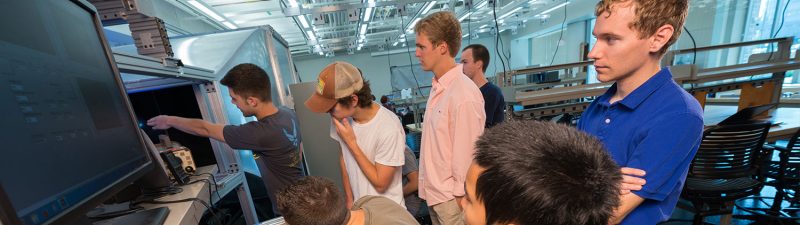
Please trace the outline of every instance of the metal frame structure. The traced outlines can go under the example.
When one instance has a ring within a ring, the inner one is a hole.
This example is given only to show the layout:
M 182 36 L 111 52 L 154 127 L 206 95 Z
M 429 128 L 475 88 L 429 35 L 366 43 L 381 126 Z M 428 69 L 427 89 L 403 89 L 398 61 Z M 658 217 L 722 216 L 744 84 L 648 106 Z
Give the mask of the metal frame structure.
M 705 105 L 705 98 L 708 93 L 740 89 L 744 97 L 740 98 L 739 109 L 751 106 L 778 102 L 785 72 L 791 70 L 800 69 L 800 57 L 790 60 L 790 54 L 793 37 L 771 39 L 727 44 L 671 51 L 665 55 L 662 65 L 671 67 L 673 74 L 673 79 L 695 96 L 701 104 Z M 522 110 L 513 113 L 515 117 L 530 118 L 537 118 L 547 116 L 553 116 L 565 113 L 580 113 L 588 106 L 590 98 L 602 95 L 612 84 L 593 84 L 564 87 L 526 92 L 518 92 L 510 81 L 514 76 L 546 71 L 562 70 L 577 67 L 585 66 L 591 63 L 587 61 L 552 66 L 511 71 L 503 76 L 503 84 L 508 85 L 502 89 L 507 103 L 519 103 L 524 106 L 534 106 L 534 108 Z M 756 45 L 777 43 L 778 47 L 775 52 L 754 55 L 748 63 L 710 68 L 698 68 L 694 65 L 673 65 L 675 55 Z M 758 78 L 752 77 L 761 74 L 773 74 L 768 78 Z M 737 81 L 732 79 L 749 76 L 753 78 L 744 81 Z M 767 59 L 759 62 L 758 58 Z

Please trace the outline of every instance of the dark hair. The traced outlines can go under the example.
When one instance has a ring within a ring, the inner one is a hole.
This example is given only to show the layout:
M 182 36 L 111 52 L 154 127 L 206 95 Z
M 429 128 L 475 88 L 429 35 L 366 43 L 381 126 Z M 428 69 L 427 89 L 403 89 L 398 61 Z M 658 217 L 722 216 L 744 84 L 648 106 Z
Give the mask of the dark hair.
M 472 50 L 473 61 L 480 61 L 483 63 L 482 68 L 485 73 L 487 69 L 490 61 L 490 55 L 489 51 L 484 45 L 478 44 L 471 44 L 473 45 L 469 45 L 462 50 L 462 53 L 468 49 Z
M 618 186 L 622 178 L 619 168 L 606 151 L 598 140 L 571 127 L 550 122 L 528 121 L 509 121 L 489 129 L 480 137 L 476 144 L 477 149 L 475 159 L 476 163 L 485 169 L 478 179 L 476 185 L 476 197 L 486 206 L 486 224 L 510 223 L 523 224 L 575 225 L 606 225 L 619 202 L 619 193 Z
M 364 80 L 362 88 L 354 93 L 358 97 L 358 102 L 357 107 L 361 108 L 365 108 L 370 107 L 374 99 L 374 97 L 371 92 L 369 81 Z M 337 99 L 338 103 L 349 107 L 353 100 L 351 96 L 347 96 L 342 98 Z
M 309 176 L 301 179 L 286 188 L 277 194 L 276 199 L 279 210 L 288 224 L 293 225 L 342 225 L 348 217 L 349 211 L 345 206 L 344 196 L 341 195 L 338 189 L 331 180 L 321 177 Z
M 256 65 L 248 63 L 237 65 L 227 72 L 220 82 L 221 84 L 226 86 L 233 90 L 237 94 L 244 98 L 251 97 L 255 97 L 264 102 L 272 102 L 271 95 L 271 86 L 268 74 L 262 69 Z

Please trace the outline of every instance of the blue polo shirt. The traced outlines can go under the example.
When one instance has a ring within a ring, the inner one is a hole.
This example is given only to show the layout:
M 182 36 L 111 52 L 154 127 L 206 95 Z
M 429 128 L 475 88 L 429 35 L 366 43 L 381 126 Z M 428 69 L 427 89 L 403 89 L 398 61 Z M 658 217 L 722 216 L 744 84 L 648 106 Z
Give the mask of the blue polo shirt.
M 703 125 L 702 109 L 697 100 L 672 80 L 672 75 L 668 68 L 664 68 L 623 99 L 612 104 L 608 102 L 618 89 L 616 83 L 603 95 L 590 104 L 579 120 L 578 128 L 600 139 L 614 160 L 621 166 L 641 169 L 646 171 L 646 183 L 641 190 L 632 192 L 646 200 L 624 218 L 621 224 L 649 225 L 667 220 L 671 215 L 678 201 L 691 162 L 698 148 L 702 137 Z

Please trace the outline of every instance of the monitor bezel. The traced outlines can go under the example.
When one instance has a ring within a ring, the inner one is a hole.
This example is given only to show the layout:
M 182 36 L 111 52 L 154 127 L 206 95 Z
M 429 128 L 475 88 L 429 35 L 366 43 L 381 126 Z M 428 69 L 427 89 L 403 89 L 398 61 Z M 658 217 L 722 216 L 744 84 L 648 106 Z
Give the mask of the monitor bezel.
M 76 221 L 84 217 L 87 212 L 101 204 L 106 200 L 132 183 L 143 176 L 153 168 L 153 160 L 147 151 L 145 143 L 138 129 L 138 123 L 120 75 L 120 72 L 117 66 L 107 40 L 104 34 L 102 25 L 95 7 L 85 0 L 70 0 L 70 2 L 75 4 L 86 11 L 90 15 L 103 50 L 117 84 L 117 91 L 122 96 L 123 104 L 128 111 L 129 119 L 133 129 L 132 132 L 137 135 L 140 146 L 142 146 L 141 152 L 147 159 L 146 163 L 136 168 L 130 173 L 118 179 L 99 191 L 57 215 L 55 215 L 41 224 L 67 224 L 71 221 Z M 22 220 L 18 217 L 17 213 L 0 182 L 0 225 L 23 225 Z

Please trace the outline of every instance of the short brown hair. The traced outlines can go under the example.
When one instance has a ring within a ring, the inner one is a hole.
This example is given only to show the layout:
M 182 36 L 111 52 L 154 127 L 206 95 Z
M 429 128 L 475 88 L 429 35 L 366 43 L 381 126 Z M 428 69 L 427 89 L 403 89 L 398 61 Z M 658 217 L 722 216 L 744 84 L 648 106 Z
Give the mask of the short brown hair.
M 370 86 L 369 81 L 364 80 L 362 88 L 354 93 L 353 94 L 357 96 L 358 100 L 357 107 L 362 108 L 370 107 L 375 97 L 372 95 Z M 352 96 L 347 96 L 342 98 L 337 99 L 337 103 L 344 105 L 349 107 L 352 101 Z
M 271 95 L 271 86 L 268 74 L 262 69 L 256 65 L 248 63 L 240 64 L 232 68 L 223 78 L 220 83 L 230 88 L 237 94 L 244 98 L 251 97 L 257 98 L 264 102 L 272 102 Z
M 462 53 L 468 49 L 472 50 L 473 61 L 480 61 L 483 63 L 482 68 L 483 72 L 485 73 L 488 67 L 490 60 L 490 56 L 489 51 L 484 45 L 478 44 L 473 44 L 466 47 L 462 50 Z
M 447 44 L 449 52 L 452 58 L 456 56 L 461 45 L 461 31 L 460 24 L 452 12 L 446 11 L 440 11 L 427 16 L 416 24 L 414 29 L 415 33 L 424 34 L 431 42 L 434 46 L 443 42 Z
M 349 211 L 345 206 L 345 200 L 333 182 L 326 178 L 312 176 L 308 176 L 299 180 L 278 193 L 276 197 L 277 207 L 283 216 L 287 224 L 294 225 L 339 225 L 344 224 L 349 215 Z
M 680 36 L 688 11 L 688 0 L 601 0 L 596 6 L 595 15 L 599 16 L 605 13 L 610 15 L 615 4 L 632 4 L 635 8 L 635 20 L 628 26 L 639 33 L 639 38 L 642 39 L 652 35 L 663 25 L 672 25 L 674 29 L 674 33 L 665 46 L 660 49 L 658 54 L 663 55 L 671 45 L 675 43 Z

